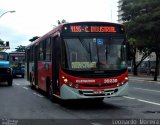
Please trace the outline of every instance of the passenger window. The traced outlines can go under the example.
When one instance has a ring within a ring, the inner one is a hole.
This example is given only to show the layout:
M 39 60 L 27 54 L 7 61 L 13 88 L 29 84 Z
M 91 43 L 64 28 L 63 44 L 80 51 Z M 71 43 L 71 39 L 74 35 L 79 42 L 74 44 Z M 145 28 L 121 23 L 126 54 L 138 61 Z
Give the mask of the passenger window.
M 51 59 L 51 42 L 49 38 L 46 40 L 46 54 L 45 58 L 46 56 L 46 61 L 50 61 Z

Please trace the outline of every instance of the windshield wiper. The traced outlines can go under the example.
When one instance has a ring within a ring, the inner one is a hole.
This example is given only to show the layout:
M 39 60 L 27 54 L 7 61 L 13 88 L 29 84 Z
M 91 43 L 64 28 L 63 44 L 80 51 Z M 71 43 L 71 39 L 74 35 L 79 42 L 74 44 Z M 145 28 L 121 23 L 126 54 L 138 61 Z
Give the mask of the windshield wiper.
M 92 62 L 91 49 L 90 45 L 89 43 L 89 48 L 86 46 L 88 45 L 86 45 L 84 40 L 80 38 L 78 38 L 81 43 L 83 47 L 87 52 L 89 55 L 91 63 Z

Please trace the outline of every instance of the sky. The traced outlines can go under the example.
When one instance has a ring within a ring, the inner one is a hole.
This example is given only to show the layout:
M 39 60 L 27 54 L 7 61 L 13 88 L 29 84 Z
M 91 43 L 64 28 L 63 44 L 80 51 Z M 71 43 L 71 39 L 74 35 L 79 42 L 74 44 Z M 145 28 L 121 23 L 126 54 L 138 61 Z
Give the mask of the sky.
M 33 38 L 35 36 L 41 36 L 48 32 L 52 29 L 57 25 L 58 25 L 57 21 L 60 20 L 64 19 L 68 22 L 92 21 L 99 21 L 112 22 L 117 23 L 118 17 L 117 18 L 118 12 L 118 7 L 117 9 L 118 4 L 118 0 L 0 0 L 0 15 L 8 11 L 12 11 L 13 10 L 17 12 L 13 13 L 7 13 L 0 17 L 0 38 L 4 41 L 9 41 L 10 43 L 10 48 L 12 49 L 6 50 L 9 52 L 14 51 L 17 46 L 21 45 L 26 46 L 30 44 L 30 43 L 29 39 Z

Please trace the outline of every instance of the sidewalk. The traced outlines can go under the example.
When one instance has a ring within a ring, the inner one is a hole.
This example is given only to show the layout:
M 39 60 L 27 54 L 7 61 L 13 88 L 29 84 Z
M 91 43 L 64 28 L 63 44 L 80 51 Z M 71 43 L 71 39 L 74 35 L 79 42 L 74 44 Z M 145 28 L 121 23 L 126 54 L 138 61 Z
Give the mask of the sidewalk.
M 160 83 L 160 76 L 157 77 L 157 81 L 154 81 L 154 76 L 150 75 L 146 75 L 140 74 L 137 76 L 132 75 L 134 74 L 129 74 L 129 79 L 132 80 L 146 81 L 155 82 Z

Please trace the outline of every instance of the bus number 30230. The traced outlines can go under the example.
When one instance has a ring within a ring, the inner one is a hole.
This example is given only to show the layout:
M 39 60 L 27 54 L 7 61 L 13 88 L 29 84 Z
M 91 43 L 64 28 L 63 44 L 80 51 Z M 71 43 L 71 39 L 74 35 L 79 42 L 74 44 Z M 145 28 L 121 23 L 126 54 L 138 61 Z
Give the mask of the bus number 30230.
M 118 80 L 116 79 L 106 79 L 105 78 L 104 83 L 117 83 Z

